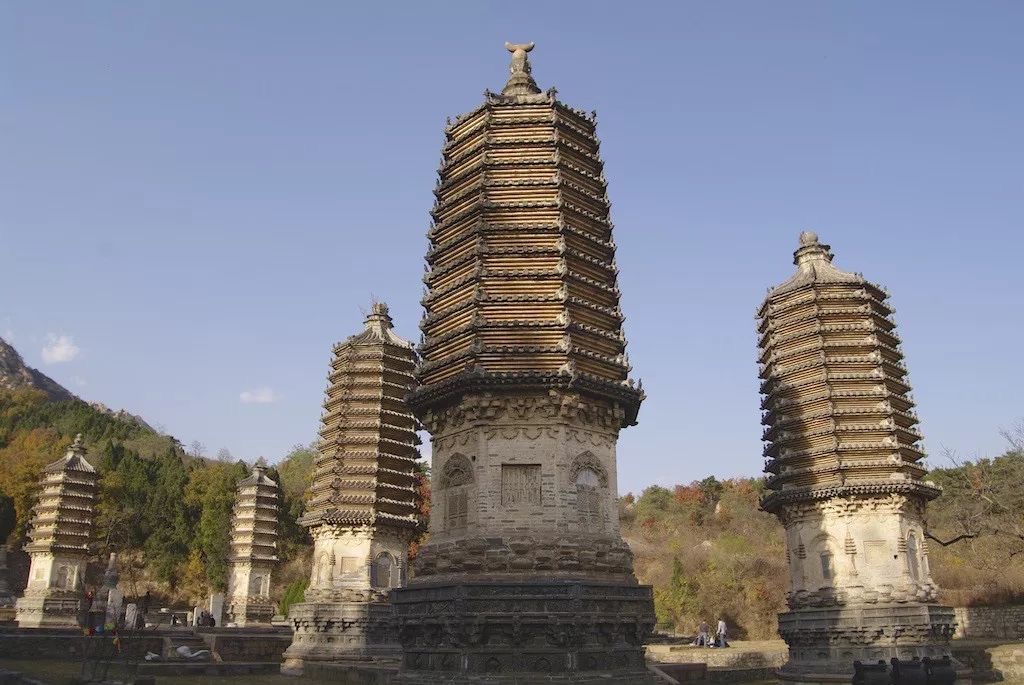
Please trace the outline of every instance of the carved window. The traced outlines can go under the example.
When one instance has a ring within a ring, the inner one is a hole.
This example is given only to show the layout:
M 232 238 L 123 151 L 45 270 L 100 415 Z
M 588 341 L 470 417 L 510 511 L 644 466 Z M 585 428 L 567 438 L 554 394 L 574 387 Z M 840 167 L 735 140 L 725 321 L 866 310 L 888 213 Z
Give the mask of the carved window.
M 911 578 L 915 581 L 920 580 L 920 569 L 918 543 L 915 532 L 911 532 L 908 537 L 907 542 L 907 551 L 908 571 Z
M 351 575 L 359 573 L 361 568 L 360 559 L 357 557 L 349 556 L 341 557 L 341 573 L 344 575 Z
M 256 574 L 251 577 L 248 591 L 248 595 L 265 597 L 269 595 L 269 577 L 264 574 Z
M 66 590 L 74 590 L 77 588 L 78 572 L 77 568 L 72 566 L 63 565 L 59 567 L 58 574 L 56 579 L 57 587 Z
M 834 574 L 833 555 L 828 551 L 820 553 L 820 558 L 822 578 L 825 580 L 832 580 Z
M 439 480 L 438 485 L 441 490 L 469 484 L 473 479 L 473 467 L 471 462 L 466 456 L 457 453 L 448 458 L 443 467 Z
M 459 487 L 451 488 L 445 493 L 445 528 L 449 530 L 466 526 L 468 517 L 468 496 L 464 485 Z
M 585 468 L 580 470 L 576 477 L 577 507 L 580 525 L 585 527 L 600 524 L 602 519 L 601 504 L 601 479 L 593 469 Z
M 370 580 L 372 588 L 387 589 L 394 586 L 395 566 L 396 568 L 394 557 L 389 553 L 383 552 L 377 556 L 371 566 L 370 573 L 371 577 Z
M 532 505 L 539 506 L 541 502 L 541 464 L 502 464 L 501 477 L 501 502 L 503 506 L 514 506 Z

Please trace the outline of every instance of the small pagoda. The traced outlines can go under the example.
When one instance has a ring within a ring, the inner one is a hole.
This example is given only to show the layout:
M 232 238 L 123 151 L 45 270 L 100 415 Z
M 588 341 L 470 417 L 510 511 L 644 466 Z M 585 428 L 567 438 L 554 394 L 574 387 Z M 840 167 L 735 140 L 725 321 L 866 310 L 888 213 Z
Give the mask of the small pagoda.
M 270 598 L 271 576 L 278 562 L 277 549 L 280 496 L 278 484 L 268 475 L 266 467 L 257 464 L 249 475 L 238 483 L 232 517 L 228 585 L 225 601 L 225 622 L 239 626 L 270 623 L 276 607 Z
M 16 602 L 16 617 L 20 627 L 53 627 L 78 625 L 79 599 L 84 595 L 84 578 L 90 553 L 89 546 L 92 533 L 97 493 L 97 472 L 86 458 L 86 451 L 80 433 L 63 457 L 45 467 L 39 485 L 40 490 L 30 523 L 29 542 L 24 548 L 31 560 L 28 583 L 24 595 Z
M 294 630 L 293 643 L 285 653 L 283 673 L 301 673 L 309 662 L 346 660 L 381 659 L 397 656 L 396 637 L 392 631 L 388 592 L 406 581 L 408 547 L 421 530 L 417 494 L 418 424 L 404 400 L 413 385 L 416 356 L 412 344 L 395 334 L 387 304 L 374 302 L 363 331 L 334 346 L 318 448 L 307 510 L 300 523 L 309 529 L 314 542 L 312 573 L 304 602 L 292 606 L 288 616 Z
M 925 503 L 941 494 L 939 488 L 923 479 L 921 437 L 888 293 L 859 274 L 842 271 L 833 265 L 830 248 L 806 231 L 795 254 L 796 274 L 769 292 L 759 312 L 761 386 L 768 493 L 761 506 L 778 517 L 785 527 L 791 580 L 787 612 L 779 616 L 779 632 L 789 646 L 789 661 L 781 673 L 785 681 L 821 682 L 831 677 L 849 679 L 855 659 L 874 664 L 879 659 L 947 656 L 953 629 L 953 610 L 937 604 L 937 588 L 930 575 L 925 534 Z
M 432 436 L 430 538 L 416 556 L 414 579 L 392 595 L 403 650 L 402 683 L 648 682 L 643 643 L 654 623 L 651 588 L 637 584 L 630 550 L 621 537 L 617 512 L 616 446 L 620 430 L 635 424 L 643 393 L 629 378 L 609 200 L 596 129 L 596 117 L 559 101 L 554 88 L 542 93 L 533 76 L 528 56 L 534 44 L 511 44 L 509 78 L 501 93 L 486 92 L 482 104 L 447 125 L 430 228 L 418 383 L 409 403 Z

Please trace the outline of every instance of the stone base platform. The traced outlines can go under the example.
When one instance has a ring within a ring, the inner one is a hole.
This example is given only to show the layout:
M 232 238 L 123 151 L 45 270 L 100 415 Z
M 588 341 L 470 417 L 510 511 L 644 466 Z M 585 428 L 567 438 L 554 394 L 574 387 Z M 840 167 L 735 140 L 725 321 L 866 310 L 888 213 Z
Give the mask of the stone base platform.
M 294 632 L 291 644 L 284 653 L 280 671 L 287 675 L 299 675 L 305 673 L 309 665 L 315 663 L 352 662 L 398 663 L 400 653 L 393 625 L 393 614 L 390 604 L 378 602 L 307 602 L 292 605 L 288 614 Z
M 78 626 L 79 598 L 72 593 L 53 594 L 26 596 L 18 599 L 16 603 L 16 621 L 20 627 L 33 628 L 51 627 L 56 628 Z
M 935 659 L 951 656 L 949 644 L 954 632 L 954 614 L 951 608 L 934 604 L 908 603 L 865 603 L 820 607 L 803 607 L 779 615 L 779 633 L 789 646 L 789 660 L 779 671 L 779 678 L 785 682 L 800 683 L 848 682 L 853 674 L 853 661 L 871 664 L 896 658 L 903 660 L 928 657 Z
M 270 626 L 277 607 L 268 598 L 256 597 L 229 597 L 225 604 L 224 611 L 224 624 L 242 627 Z
M 645 664 L 643 643 L 655 624 L 651 587 L 611 582 L 554 579 L 499 579 L 414 584 L 391 594 L 402 652 L 402 665 L 396 682 L 412 684 L 443 683 L 489 683 L 507 685 L 543 682 L 644 684 L 656 682 Z

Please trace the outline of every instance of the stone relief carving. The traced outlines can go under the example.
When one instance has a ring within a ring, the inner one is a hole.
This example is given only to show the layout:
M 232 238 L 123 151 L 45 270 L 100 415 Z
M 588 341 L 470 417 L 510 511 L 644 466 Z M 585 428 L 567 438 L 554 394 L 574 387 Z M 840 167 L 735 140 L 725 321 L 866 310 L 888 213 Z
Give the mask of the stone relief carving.
M 541 505 L 541 464 L 501 464 L 501 504 L 504 506 Z
M 607 430 L 609 439 L 614 441 L 625 415 L 624 410 L 616 404 L 593 400 L 575 393 L 553 390 L 544 395 L 508 396 L 498 396 L 490 394 L 467 395 L 458 405 L 425 412 L 422 421 L 430 433 L 435 436 L 464 427 L 468 428 L 478 421 L 484 421 L 492 425 L 506 418 L 512 423 L 530 423 L 545 424 L 570 422 L 583 427 Z
M 608 483 L 608 478 L 606 470 L 599 459 L 592 452 L 586 451 L 573 458 L 570 467 L 570 482 L 576 483 L 581 472 L 586 469 L 593 471 L 598 477 L 601 487 L 607 487 Z
M 538 571 L 591 575 L 600 577 L 632 575 L 633 554 L 623 541 L 602 536 L 592 537 L 575 534 L 571 537 L 552 539 L 530 535 L 500 538 L 496 537 L 473 537 L 422 547 L 414 562 L 417 576 L 436 575 L 467 572 L 506 573 L 530 573 Z
M 448 458 L 445 462 L 438 483 L 439 489 L 446 489 L 452 487 L 469 483 L 473 480 L 473 467 L 471 461 L 464 455 L 460 453 L 455 453 Z

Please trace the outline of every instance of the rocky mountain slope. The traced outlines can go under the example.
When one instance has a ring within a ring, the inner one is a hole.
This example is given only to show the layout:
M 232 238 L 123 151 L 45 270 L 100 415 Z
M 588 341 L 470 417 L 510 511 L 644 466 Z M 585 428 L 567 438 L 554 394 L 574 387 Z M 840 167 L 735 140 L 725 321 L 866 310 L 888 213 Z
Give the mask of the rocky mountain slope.
M 13 346 L 0 338 L 0 388 L 14 389 L 27 387 L 42 390 L 51 400 L 56 401 L 75 399 L 75 395 L 55 381 L 41 372 L 26 365 L 22 357 Z

